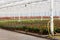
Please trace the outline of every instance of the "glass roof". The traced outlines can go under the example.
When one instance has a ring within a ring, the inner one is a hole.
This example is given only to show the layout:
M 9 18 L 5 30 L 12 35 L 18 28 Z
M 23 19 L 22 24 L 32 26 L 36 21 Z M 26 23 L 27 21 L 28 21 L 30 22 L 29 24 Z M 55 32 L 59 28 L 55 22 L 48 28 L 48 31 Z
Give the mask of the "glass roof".
M 21 1 L 25 2 L 29 2 L 38 1 L 43 1 L 41 0 L 0 0 L 0 6 L 12 3 L 17 2 L 23 2 Z M 56 2 L 60 2 L 60 0 L 53 0 Z M 46 1 L 51 1 L 49 0 L 48 0 Z
M 0 5 L 10 3 L 21 1 L 27 2 L 30 1 L 30 2 L 33 1 L 42 1 L 40 0 L 0 0 Z
M 30 2 L 39 1 L 43 1 L 41 0 L 0 0 L 0 6 L 13 3 L 18 2 L 27 3 L 25 2 Z
M 11 3 L 19 1 L 37 1 L 35 0 L 0 0 L 0 5 L 7 4 L 7 3 Z M 60 0 L 53 0 L 56 2 L 60 2 Z
M 19 1 L 23 1 L 21 0 L 0 0 L 0 5 L 2 5 L 15 2 Z

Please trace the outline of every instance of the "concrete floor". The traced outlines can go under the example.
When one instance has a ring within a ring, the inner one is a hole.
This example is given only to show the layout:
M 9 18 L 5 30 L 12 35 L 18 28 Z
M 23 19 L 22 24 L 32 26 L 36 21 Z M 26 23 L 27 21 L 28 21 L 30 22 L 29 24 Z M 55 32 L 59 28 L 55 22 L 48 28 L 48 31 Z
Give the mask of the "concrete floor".
M 9 31 L 1 29 L 0 30 L 0 40 L 47 40 L 47 39 L 36 37 L 32 36 L 19 33 Z

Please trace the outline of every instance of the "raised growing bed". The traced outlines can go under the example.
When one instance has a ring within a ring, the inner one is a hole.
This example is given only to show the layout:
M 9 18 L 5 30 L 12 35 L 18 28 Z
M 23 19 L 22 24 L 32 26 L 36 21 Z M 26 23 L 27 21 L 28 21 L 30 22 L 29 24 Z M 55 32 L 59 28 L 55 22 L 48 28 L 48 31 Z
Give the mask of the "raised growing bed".
M 41 20 L 34 20 L 34 21 L 30 20 L 29 21 L 21 21 L 21 22 L 18 22 L 18 21 L 8 21 L 8 22 L 2 22 L 0 23 L 0 28 L 7 29 L 8 30 L 16 31 L 17 30 L 17 31 L 25 31 L 26 32 L 36 33 L 36 34 L 44 34 L 45 35 L 45 34 L 48 34 L 47 24 L 49 20 L 43 20 L 41 21 Z M 60 21 L 54 20 L 54 23 L 55 23 L 55 32 L 60 32 L 60 31 L 59 31 L 60 29 L 58 29 L 58 27 L 59 25 L 57 23 L 59 23 Z M 56 22 L 56 23 L 55 22 Z M 57 24 L 57 25 L 56 24 Z

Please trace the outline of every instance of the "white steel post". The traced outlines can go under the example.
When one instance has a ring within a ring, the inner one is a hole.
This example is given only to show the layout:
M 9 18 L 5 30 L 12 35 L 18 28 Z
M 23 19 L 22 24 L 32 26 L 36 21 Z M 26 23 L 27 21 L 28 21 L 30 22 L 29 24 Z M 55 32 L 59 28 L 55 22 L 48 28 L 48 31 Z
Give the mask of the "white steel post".
M 50 26 L 51 34 L 54 35 L 54 28 L 53 17 L 53 0 L 49 1 L 51 2 L 51 11 L 50 9 L 51 15 L 51 22 Z
M 43 19 L 43 12 L 41 16 L 41 22 Z
M 18 19 L 19 18 L 18 22 L 19 21 L 20 23 L 20 12 L 19 15 Z
M 15 22 L 15 12 L 13 17 L 14 19 Z

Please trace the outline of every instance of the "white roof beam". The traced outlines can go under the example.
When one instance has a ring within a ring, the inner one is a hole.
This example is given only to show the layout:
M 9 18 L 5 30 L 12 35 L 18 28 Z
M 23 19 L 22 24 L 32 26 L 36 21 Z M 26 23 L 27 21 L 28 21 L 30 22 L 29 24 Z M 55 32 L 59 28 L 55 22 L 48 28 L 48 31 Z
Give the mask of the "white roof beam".
M 48 1 L 46 0 L 40 0 L 36 1 L 38 0 L 32 1 L 25 1 L 27 0 L 24 1 L 14 2 L 3 5 L 0 6 L 0 9 L 8 7 L 10 7 L 18 5 L 24 5 L 34 3 L 41 2 Z

